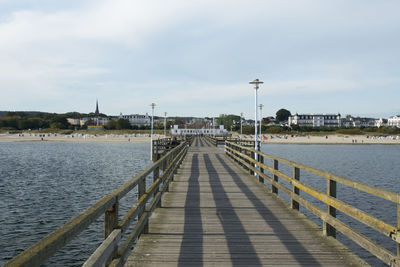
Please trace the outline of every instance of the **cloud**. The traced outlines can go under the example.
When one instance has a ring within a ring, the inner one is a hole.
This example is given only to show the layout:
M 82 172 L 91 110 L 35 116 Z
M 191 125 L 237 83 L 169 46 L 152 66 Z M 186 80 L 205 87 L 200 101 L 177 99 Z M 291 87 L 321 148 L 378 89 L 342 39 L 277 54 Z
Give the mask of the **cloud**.
M 185 1 L 89 0 L 75 3 L 67 8 L 51 1 L 42 1 L 43 9 L 38 5 L 30 9 L 15 8 L 13 12 L 6 14 L 0 12 L 0 89 L 7 102 L 14 103 L 26 96 L 25 104 L 29 102 L 33 95 L 41 96 L 43 102 L 37 101 L 38 109 L 52 99 L 70 99 L 78 94 L 85 102 L 94 97 L 106 98 L 116 103 L 110 106 L 110 112 L 129 110 L 133 104 L 135 108 L 155 101 L 173 106 L 185 101 L 189 103 L 214 103 L 217 110 L 223 100 L 238 101 L 253 94 L 251 87 L 247 82 L 257 76 L 266 82 L 260 89 L 260 96 L 283 96 L 324 93 L 363 92 L 369 88 L 394 87 L 400 85 L 395 77 L 400 61 L 397 51 L 400 41 L 398 35 L 400 19 L 397 13 L 399 6 L 398 1 L 387 1 L 377 4 L 372 1 L 355 0 L 350 3 L 343 0 L 320 1 L 314 0 L 291 1 L 273 0 L 232 1 L 192 0 Z M 0 1 L 0 5 L 11 5 L 12 1 Z M 46 8 L 44 3 L 53 7 Z

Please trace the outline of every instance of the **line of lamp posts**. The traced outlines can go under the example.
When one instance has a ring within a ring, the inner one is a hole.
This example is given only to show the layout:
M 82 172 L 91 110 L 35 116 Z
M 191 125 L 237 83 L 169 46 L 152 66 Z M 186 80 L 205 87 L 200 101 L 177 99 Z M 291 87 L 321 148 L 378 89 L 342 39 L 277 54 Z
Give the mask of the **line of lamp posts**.
M 256 79 L 248 83 L 254 85 L 255 93 L 255 136 L 255 140 L 254 138 L 255 144 L 255 150 L 260 150 L 261 137 L 262 123 L 262 112 L 263 104 L 258 104 L 258 93 L 259 85 L 264 83 L 258 79 Z M 153 142 L 154 120 L 154 109 L 156 105 L 155 103 L 151 103 L 150 105 L 152 109 L 151 130 L 151 136 L 150 157 L 152 161 L 153 151 Z M 167 112 L 164 112 L 164 137 L 166 137 L 166 118 Z M 259 134 L 257 134 L 258 127 L 257 126 L 258 119 L 257 108 L 259 108 L 260 113 L 259 130 Z M 241 137 L 242 135 L 242 129 L 243 113 L 242 111 L 240 115 L 241 131 Z M 258 155 L 259 154 L 255 153 L 255 160 L 258 161 Z M 213 124 L 214 126 L 214 122 L 213 120 Z

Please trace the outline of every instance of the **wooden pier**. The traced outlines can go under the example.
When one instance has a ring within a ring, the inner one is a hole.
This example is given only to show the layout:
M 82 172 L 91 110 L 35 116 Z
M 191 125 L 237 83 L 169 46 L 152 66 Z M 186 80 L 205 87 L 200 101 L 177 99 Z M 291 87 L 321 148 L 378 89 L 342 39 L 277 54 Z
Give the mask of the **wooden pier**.
M 362 265 L 364 262 L 353 255 L 351 251 L 332 238 L 323 237 L 320 228 L 297 212 L 289 209 L 285 204 L 270 193 L 252 176 L 237 167 L 235 163 L 225 155 L 224 150 L 211 145 L 203 139 L 197 138 L 189 149 L 185 160 L 162 200 L 161 208 L 156 209 L 150 218 L 148 231 L 141 235 L 132 253 L 127 260 L 125 266 L 267 266 L 339 266 Z

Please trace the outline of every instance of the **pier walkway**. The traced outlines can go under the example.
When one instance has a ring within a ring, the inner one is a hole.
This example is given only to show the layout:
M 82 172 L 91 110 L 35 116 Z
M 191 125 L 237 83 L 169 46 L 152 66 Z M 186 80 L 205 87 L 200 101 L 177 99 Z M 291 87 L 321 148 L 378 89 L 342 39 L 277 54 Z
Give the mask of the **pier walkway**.
M 224 150 L 211 145 L 205 139 L 196 138 L 188 151 L 187 155 L 173 181 L 169 186 L 169 191 L 164 194 L 161 207 L 156 209 L 150 217 L 148 232 L 141 235 L 132 253 L 127 260 L 124 266 L 275 266 L 345 266 L 363 264 L 353 253 L 331 237 L 324 237 L 319 227 L 299 213 L 291 209 L 269 191 L 252 176 L 247 173 L 225 155 Z

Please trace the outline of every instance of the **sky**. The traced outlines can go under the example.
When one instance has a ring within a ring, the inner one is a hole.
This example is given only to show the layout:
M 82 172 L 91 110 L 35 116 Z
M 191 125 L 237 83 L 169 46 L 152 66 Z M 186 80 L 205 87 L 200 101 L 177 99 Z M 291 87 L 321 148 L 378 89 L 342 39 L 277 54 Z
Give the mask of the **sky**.
M 156 103 L 155 115 L 162 116 L 166 112 L 171 116 L 193 116 L 202 117 L 244 113 L 245 118 L 254 118 L 254 88 L 248 83 L 257 78 L 264 82 L 258 91 L 258 101 L 263 105 L 262 116 L 275 115 L 277 110 L 284 108 L 294 113 L 350 114 L 354 116 L 387 117 L 400 114 L 400 0 L 237 0 L 233 1 L 221 0 L 73 0 L 65 1 L 43 0 L 0 0 L 0 111 L 39 111 L 61 113 L 75 111 L 84 113 L 93 112 L 98 98 L 100 112 L 110 115 L 151 113 L 150 103 Z

